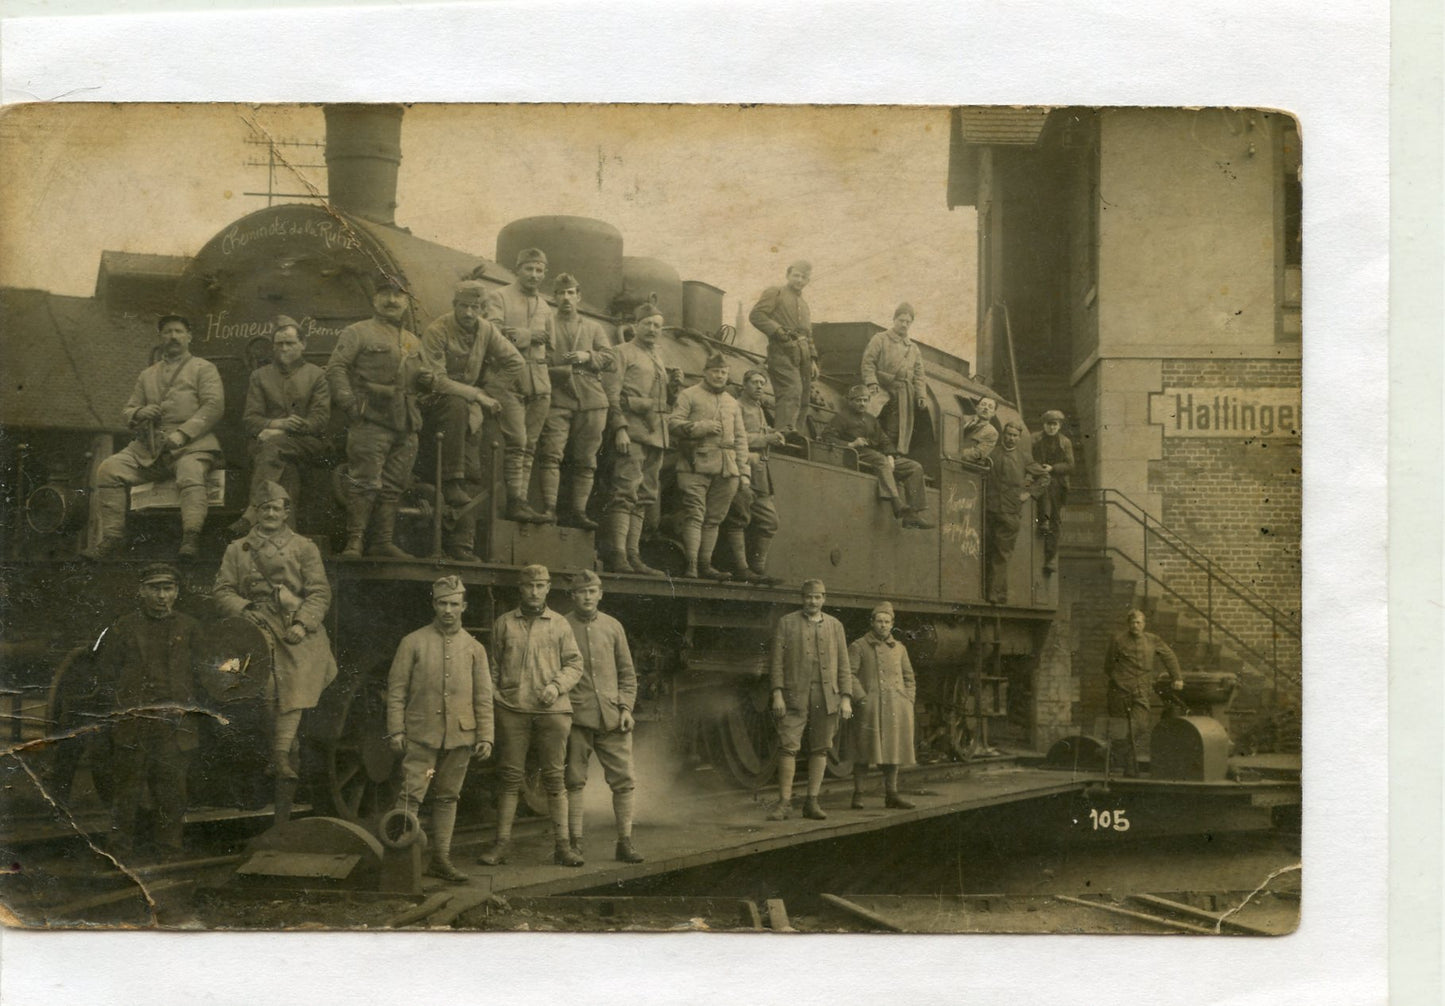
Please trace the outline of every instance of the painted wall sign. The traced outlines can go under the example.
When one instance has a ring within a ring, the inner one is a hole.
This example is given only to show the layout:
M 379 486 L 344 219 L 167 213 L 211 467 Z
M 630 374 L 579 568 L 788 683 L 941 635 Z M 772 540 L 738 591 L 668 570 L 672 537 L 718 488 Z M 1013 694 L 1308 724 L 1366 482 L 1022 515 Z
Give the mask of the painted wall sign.
M 1164 437 L 1240 438 L 1257 437 L 1299 437 L 1301 432 L 1301 391 L 1297 388 L 1257 388 L 1253 389 L 1204 387 L 1184 388 L 1170 387 L 1149 396 L 1150 423 L 1162 425 Z

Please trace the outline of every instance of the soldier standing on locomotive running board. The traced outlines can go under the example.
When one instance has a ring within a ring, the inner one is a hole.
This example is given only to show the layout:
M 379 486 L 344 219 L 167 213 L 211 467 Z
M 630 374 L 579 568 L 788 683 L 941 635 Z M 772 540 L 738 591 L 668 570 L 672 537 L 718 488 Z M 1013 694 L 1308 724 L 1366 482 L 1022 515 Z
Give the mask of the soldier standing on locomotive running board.
M 479 857 L 482 864 L 497 865 L 505 861 L 529 749 L 536 755 L 546 792 L 555 845 L 554 863 L 568 867 L 583 866 L 583 858 L 573 851 L 568 840 L 568 804 L 565 786 L 565 761 L 572 716 L 569 694 L 583 674 L 583 660 L 568 620 L 546 605 L 551 579 L 546 567 L 534 564 L 523 567 L 519 575 L 520 606 L 496 618 L 491 635 L 493 677 L 498 748 L 498 831 L 495 843 Z
M 1021 442 L 1023 429 L 1020 423 L 1010 420 L 1005 426 L 1002 439 L 990 454 L 991 473 L 987 480 L 986 507 L 986 576 L 987 600 L 992 604 L 1006 604 L 1008 599 L 1008 565 L 1015 547 L 1025 501 L 1042 489 L 1047 476 L 1033 460 L 1027 445 Z
M 745 374 L 738 405 L 748 439 L 750 485 L 740 485 L 722 527 L 732 563 L 735 578 L 756 584 L 777 585 L 782 580 L 767 573 L 768 555 L 772 541 L 779 528 L 768 457 L 770 446 L 785 444 L 784 435 L 769 427 L 762 405 L 762 396 L 768 376 L 760 370 L 752 369 Z
M 322 693 L 338 674 L 324 622 L 332 595 L 318 546 L 287 526 L 292 503 L 286 490 L 275 481 L 264 481 L 255 486 L 253 507 L 256 522 L 244 539 L 229 543 L 215 580 L 212 597 L 223 616 L 244 615 L 259 625 L 269 640 L 274 670 L 265 694 L 272 731 L 272 753 L 269 768 L 274 779 L 276 824 L 288 821 L 299 776 L 299 726 L 304 711 L 317 705 Z
M 430 368 L 446 375 L 455 387 L 433 394 L 424 402 L 429 428 L 441 433 L 441 474 L 445 504 L 462 508 L 486 483 L 479 454 L 484 415 L 500 416 L 505 408 L 521 409 L 514 396 L 499 389 L 494 396 L 477 385 L 484 380 L 489 388 L 511 386 L 526 366 L 517 348 L 491 323 L 482 318 L 486 294 L 486 285 L 474 279 L 457 283 L 453 297 L 453 311 L 431 321 L 422 336 L 422 352 Z M 464 562 L 478 562 L 474 549 L 476 519 L 458 520 L 447 532 L 443 548 L 450 558 Z
M 566 616 L 582 655 L 583 673 L 571 691 L 572 723 L 568 741 L 565 778 L 568 797 L 569 843 L 576 855 L 583 856 L 584 812 L 583 796 L 592 755 L 595 751 L 612 794 L 617 837 L 614 857 L 620 862 L 637 863 L 644 860 L 632 845 L 634 782 L 632 749 L 637 679 L 624 628 L 615 618 L 597 609 L 603 595 L 600 577 L 589 569 L 579 575 L 571 588 L 574 610 Z
M 1049 482 L 1039 501 L 1038 513 L 1036 521 L 1045 546 L 1043 571 L 1046 575 L 1054 572 L 1054 561 L 1058 551 L 1062 509 L 1067 502 L 1070 476 L 1075 463 L 1074 451 L 1071 439 L 1060 432 L 1065 415 L 1060 410 L 1047 410 L 1042 417 L 1042 431 L 1032 437 L 1031 445 L 1033 460 L 1041 465 L 1049 478 Z
M 383 270 L 373 278 L 373 317 L 346 327 L 341 333 L 326 366 L 334 403 L 347 416 L 346 466 L 342 480 L 347 501 L 346 544 L 341 557 L 360 557 L 369 527 L 371 535 L 367 555 L 410 559 L 410 555 L 393 543 L 394 525 L 402 493 L 411 481 L 417 453 L 421 414 L 417 396 L 426 391 L 443 392 L 453 383 L 426 365 L 419 339 L 404 326 L 410 299 L 398 278 Z
M 663 577 L 664 573 L 645 564 L 639 551 L 644 525 L 660 497 L 659 481 L 663 452 L 670 446 L 667 398 L 669 376 L 655 349 L 663 326 L 663 316 L 656 304 L 648 301 L 636 308 L 633 340 L 615 347 L 616 373 L 612 378 L 618 385 L 617 405 L 608 417 L 615 453 L 603 520 L 597 535 L 597 551 L 608 572 L 631 572 Z
M 544 516 L 568 526 L 594 531 L 598 525 L 586 515 L 610 407 L 616 407 L 614 384 L 611 398 L 599 375 L 615 366 L 607 334 L 598 323 L 580 315 L 580 288 L 575 277 L 562 272 L 553 285 L 557 303 L 552 344 L 547 351 L 551 385 L 550 406 L 538 446 L 538 469 Z M 571 486 L 559 514 L 558 503 L 561 486 L 561 466 L 564 456 L 570 461 Z
M 177 569 L 165 563 L 151 563 L 142 568 L 139 578 L 139 610 L 123 615 L 97 641 L 97 670 L 102 689 L 113 702 L 117 717 L 110 730 L 114 776 L 111 852 L 120 857 L 134 852 L 136 820 L 144 794 L 148 792 L 157 814 L 155 837 L 158 852 L 167 857 L 180 856 L 187 796 L 187 769 L 200 740 L 196 713 L 178 711 L 195 705 L 195 662 L 202 644 L 200 622 L 174 610 L 180 587 Z
M 854 786 L 851 809 L 863 809 L 863 781 L 870 765 L 880 765 L 885 779 L 885 808 L 914 809 L 914 804 L 901 796 L 898 790 L 898 767 L 914 764 L 914 708 L 916 697 L 916 679 L 906 647 L 893 637 L 894 611 L 891 602 L 881 602 L 872 609 L 869 632 L 849 645 L 855 715 L 849 723 L 844 757 L 853 760 Z
M 775 396 L 774 421 L 781 431 L 807 433 L 807 420 L 810 408 L 811 385 L 818 373 L 809 306 L 801 294 L 811 278 L 811 263 L 797 260 L 787 268 L 785 286 L 766 288 L 750 313 L 748 321 L 768 338 L 767 365 Z
M 683 497 L 682 534 L 687 563 L 685 577 L 727 580 L 730 575 L 711 566 L 721 525 L 739 487 L 750 488 L 751 470 L 748 460 L 748 436 L 736 400 L 725 391 L 729 373 L 727 359 L 720 353 L 712 352 L 705 362 L 703 380 L 679 393 L 667 425 L 677 447 L 676 478 Z
M 873 394 L 881 387 L 890 397 L 878 417 L 884 430 L 896 444 L 900 453 L 907 454 L 911 444 L 918 412 L 926 412 L 927 402 L 924 393 L 924 370 L 921 352 L 908 333 L 915 316 L 912 305 L 904 301 L 895 308 L 892 328 L 873 335 L 864 352 L 861 365 L 861 379 Z
M 802 609 L 782 616 L 775 630 L 771 653 L 770 676 L 772 689 L 771 710 L 777 726 L 779 742 L 778 763 L 779 800 L 767 816 L 770 821 L 790 818 L 796 758 L 807 732 L 807 793 L 803 813 L 807 819 L 826 819 L 818 800 L 839 717 L 846 721 L 852 717 L 851 693 L 853 689 L 846 637 L 841 622 L 822 611 L 826 590 L 822 580 L 808 579 L 802 583 Z
M 402 755 L 403 783 L 398 806 L 414 813 L 432 790 L 432 856 L 426 874 L 454 883 L 466 883 L 470 878 L 456 869 L 449 858 L 459 799 L 471 757 L 485 759 L 491 755 L 494 733 L 492 682 L 485 648 L 460 624 L 466 607 L 465 586 L 457 575 L 441 577 L 432 584 L 433 622 L 403 637 L 389 671 L 386 710 L 388 741 L 393 752 Z
M 128 487 L 149 481 L 173 477 L 178 488 L 182 537 L 177 557 L 196 558 L 200 535 L 208 509 L 207 480 L 220 455 L 220 443 L 212 431 L 224 412 L 224 390 L 216 365 L 190 353 L 191 325 L 187 317 L 168 313 L 157 321 L 162 357 L 142 372 L 121 414 L 135 435 L 130 444 L 98 465 L 92 511 L 98 530 L 96 543 L 83 553 L 89 559 L 113 558 L 124 546 Z
M 323 457 L 327 448 L 322 439 L 331 416 L 331 391 L 323 368 L 304 360 L 305 340 L 298 323 L 288 315 L 278 315 L 273 322 L 271 362 L 251 372 L 242 420 L 251 456 L 251 507 L 230 526 L 234 537 L 244 536 L 253 525 L 256 487 L 266 482 L 276 482 L 286 487 L 292 501 L 299 499 L 299 466 L 317 464 Z M 291 508 L 289 518 L 294 526 L 295 508 Z
M 551 307 L 541 294 L 540 288 L 547 271 L 547 257 L 540 248 L 527 248 L 518 253 L 515 268 L 516 279 L 512 284 L 494 291 L 487 298 L 486 315 L 518 349 L 525 361 L 525 367 L 513 386 L 516 404 L 502 412 L 506 452 L 504 463 L 509 500 L 507 519 L 545 524 L 548 520 L 529 506 L 528 499 L 535 454 L 549 410 L 551 390 L 548 356 L 554 337 L 554 319 Z M 520 418 L 522 429 L 516 425 Z
M 1138 748 L 1148 729 L 1154 680 L 1158 672 L 1154 661 L 1156 657 L 1163 663 L 1172 680 L 1172 688 L 1176 691 L 1183 690 L 1184 682 L 1178 659 L 1171 648 L 1156 635 L 1145 630 L 1146 618 L 1142 611 L 1132 608 L 1126 615 L 1127 628 L 1111 637 L 1106 653 L 1107 704 L 1109 717 L 1127 718 L 1127 757 L 1125 775 L 1138 776 Z M 1109 745 L 1112 750 L 1115 746 L 1111 722 Z

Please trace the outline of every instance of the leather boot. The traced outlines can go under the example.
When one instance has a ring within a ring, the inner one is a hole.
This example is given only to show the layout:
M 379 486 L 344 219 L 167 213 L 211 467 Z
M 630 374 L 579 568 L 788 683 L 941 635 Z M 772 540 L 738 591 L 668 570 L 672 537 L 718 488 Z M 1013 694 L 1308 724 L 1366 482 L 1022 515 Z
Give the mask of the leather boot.
M 586 864 L 584 858 L 564 840 L 558 839 L 555 843 L 553 858 L 554 865 L 569 867 L 580 867 Z
M 728 528 L 723 534 L 734 578 L 751 582 L 758 582 L 749 566 L 747 552 L 745 531 L 740 528 Z
M 584 830 L 584 818 L 583 789 L 572 789 L 567 791 L 568 809 L 568 843 L 574 852 L 583 855 L 582 849 Z
M 459 508 L 465 506 L 471 498 L 465 479 L 451 479 L 444 482 L 443 499 L 447 506 Z
M 340 555 L 345 558 L 360 558 L 363 553 L 363 546 L 365 534 L 375 503 L 374 496 L 355 494 L 347 497 L 346 535 L 346 545 Z
M 719 531 L 719 527 L 715 525 L 705 525 L 701 528 L 698 555 L 698 573 L 703 578 L 723 581 L 731 579 L 731 574 L 713 567 L 712 558 L 716 548 Z
M 909 507 L 902 516 L 902 526 L 906 529 L 931 529 L 937 526 L 925 516 L 919 509 Z
M 584 530 L 597 530 L 598 524 L 587 515 L 587 505 L 590 498 L 594 482 L 594 476 L 589 473 L 577 473 L 574 477 L 571 492 L 571 505 L 560 522 Z
M 605 513 L 597 535 L 596 546 L 598 555 L 606 571 L 616 573 L 630 573 L 634 571 L 627 554 L 629 527 L 632 515 L 627 511 L 613 510 Z
M 480 558 L 473 550 L 476 526 L 475 520 L 470 515 L 457 522 L 444 533 L 443 550 L 446 556 L 454 561 L 470 563 L 481 562 Z
M 457 813 L 457 804 L 453 801 L 437 802 L 432 811 L 432 852 L 429 866 L 425 871 L 427 875 L 441 879 L 449 883 L 460 884 L 469 883 L 470 877 L 455 868 L 450 859 L 450 851 Z
M 177 559 L 188 560 L 197 558 L 199 554 L 199 541 L 200 535 L 198 531 L 184 531 L 177 552 Z
M 635 850 L 630 836 L 617 838 L 615 849 L 615 860 L 626 863 L 641 863 L 646 858 Z
M 584 860 L 579 851 L 569 843 L 568 836 L 570 802 L 565 791 L 548 795 L 548 813 L 553 825 L 554 839 L 554 853 L 553 860 L 556 865 L 571 867 L 578 867 L 584 865 Z
M 542 499 L 542 505 L 541 516 L 547 518 L 549 523 L 556 523 L 556 508 L 560 485 L 560 468 L 548 466 L 541 469 L 539 475 L 540 491 Z
M 497 838 L 489 848 L 479 855 L 478 862 L 483 865 L 494 866 L 506 863 L 510 843 L 510 839 Z
M 783 582 L 782 578 L 768 574 L 767 569 L 768 557 L 773 535 L 759 536 L 753 541 L 750 551 L 748 564 L 751 571 L 750 579 L 754 582 L 768 586 L 776 586 Z
M 198 557 L 200 536 L 208 510 L 207 488 L 204 484 L 196 486 L 189 485 L 179 491 L 182 536 L 177 558 L 192 559 Z
M 885 791 L 885 807 L 893 809 L 914 809 L 916 805 L 912 802 L 902 797 L 896 789 Z
M 85 557 L 98 560 L 112 558 L 122 550 L 126 543 L 125 528 L 128 497 L 126 487 L 94 488 L 92 508 L 96 518 L 97 533 L 95 542 L 82 553 Z
M 509 494 L 507 507 L 504 518 L 515 522 L 545 524 L 549 522 L 545 516 L 532 509 L 525 499 L 520 495 Z
M 700 524 L 689 518 L 683 525 L 681 532 L 682 542 L 686 558 L 686 569 L 683 575 L 685 578 L 696 579 L 699 575 L 699 568 L 702 529 Z
M 809 795 L 805 799 L 803 809 L 803 817 L 815 820 L 823 820 L 827 818 L 827 814 L 821 810 L 818 797 Z
M 408 559 L 415 558 L 395 544 L 393 540 L 395 518 L 400 505 L 397 500 L 378 499 L 373 513 L 371 542 L 366 551 L 366 555 L 393 558 Z
M 274 815 L 273 822 L 276 826 L 288 823 L 291 816 L 294 798 L 297 787 L 297 780 L 288 778 L 277 778 L 274 785 Z
M 651 576 L 662 577 L 666 575 L 663 571 L 648 566 L 642 559 L 640 553 L 640 545 L 645 515 L 640 512 L 635 512 L 630 515 L 627 532 L 626 543 L 626 557 L 633 572 Z

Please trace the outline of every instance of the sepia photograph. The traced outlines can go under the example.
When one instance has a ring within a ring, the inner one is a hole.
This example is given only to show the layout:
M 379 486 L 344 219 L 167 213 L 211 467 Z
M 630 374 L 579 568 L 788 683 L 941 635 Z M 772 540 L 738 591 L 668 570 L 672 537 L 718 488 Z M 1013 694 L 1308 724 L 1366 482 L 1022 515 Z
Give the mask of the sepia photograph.
M 1283 109 L 1256 107 L 506 104 L 72 104 L 11 105 L 0 114 L 0 729 L 0 905 L 10 928 L 57 929 L 1103 934 L 1277 937 L 1295 932 L 1302 914 L 1302 143 L 1309 125 Z

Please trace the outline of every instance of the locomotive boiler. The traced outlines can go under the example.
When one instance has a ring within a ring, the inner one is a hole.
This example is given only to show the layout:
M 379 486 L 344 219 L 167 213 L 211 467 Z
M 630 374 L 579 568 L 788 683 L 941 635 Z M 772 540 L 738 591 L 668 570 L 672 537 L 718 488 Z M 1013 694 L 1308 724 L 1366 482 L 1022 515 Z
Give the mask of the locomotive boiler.
M 604 573 L 605 608 L 626 625 L 638 666 L 640 730 L 663 733 L 679 766 L 709 763 L 740 786 L 758 785 L 775 758 L 768 709 L 767 658 L 772 624 L 796 603 L 800 581 L 817 576 L 828 584 L 828 609 L 858 636 L 875 601 L 890 599 L 920 675 L 920 733 L 945 756 L 960 757 L 979 747 L 986 722 L 999 740 L 1030 741 L 1031 670 L 1056 602 L 1055 583 L 1044 574 L 1041 542 L 1022 532 L 1009 571 L 1008 606 L 984 601 L 985 468 L 962 459 L 962 431 L 988 387 L 970 378 L 965 361 L 925 346 L 927 409 L 908 453 L 925 468 L 935 530 L 903 530 L 852 452 L 803 435 L 774 450 L 771 465 L 781 526 L 769 562 L 783 586 L 681 579 L 684 557 L 665 517 L 643 550 L 648 563 L 670 572 L 668 579 Z M 400 107 L 327 108 L 329 195 L 324 203 L 276 205 L 225 224 L 184 267 L 171 288 L 170 304 L 194 321 L 193 351 L 218 365 L 226 388 L 227 414 L 219 430 L 226 461 L 199 561 L 182 566 L 192 612 L 199 615 L 225 543 L 221 529 L 240 508 L 248 476 L 240 414 L 249 373 L 268 359 L 271 318 L 283 313 L 300 320 L 310 359 L 323 365 L 343 327 L 371 315 L 367 279 L 380 268 L 402 279 L 412 299 L 407 327 L 416 333 L 450 308 L 454 284 L 467 277 L 500 287 L 514 279 L 506 265 L 520 247 L 541 247 L 551 272 L 578 276 L 585 313 L 602 323 L 615 344 L 631 335 L 620 319 L 642 298 L 657 297 L 667 323 L 657 351 L 690 384 L 714 349 L 728 358 L 734 390 L 763 357 L 739 345 L 739 333 L 722 324 L 722 290 L 698 279 L 684 282 L 666 262 L 624 255 L 624 235 L 606 223 L 575 217 L 534 217 L 508 224 L 497 237 L 495 259 L 423 240 L 394 224 L 395 184 L 400 155 Z M 444 511 L 428 472 L 436 445 L 425 443 L 397 536 L 414 559 L 335 559 L 343 523 L 328 467 L 305 471 L 297 525 L 321 545 L 335 593 L 328 622 L 342 674 L 302 726 L 311 803 L 339 817 L 366 818 L 391 805 L 393 759 L 384 738 L 382 684 L 398 640 L 431 617 L 425 585 L 444 572 L 459 574 L 468 586 L 467 628 L 485 643 L 491 621 L 514 603 L 511 585 L 518 566 L 537 561 L 554 570 L 554 605 L 565 609 L 564 577 L 597 564 L 591 531 L 504 520 L 500 444 L 483 445 L 490 489 L 477 510 L 479 563 L 452 563 L 437 548 Z M 108 452 L 106 437 L 60 439 L 40 429 L 7 431 L 8 483 L 18 487 L 6 509 L 7 683 L 14 691 L 45 689 L 44 716 L 52 731 L 78 726 L 95 685 L 87 673 L 88 645 L 108 615 L 123 609 L 132 593 L 130 562 L 86 566 L 74 557 L 85 539 L 83 471 Z M 857 380 L 863 347 L 878 327 L 865 322 L 816 325 L 821 372 L 812 403 L 817 433 Z M 246 745 L 256 718 L 240 700 L 208 732 L 234 768 L 263 766 L 262 744 Z M 134 513 L 134 560 L 169 553 L 165 530 Z M 256 798 L 229 782 L 199 786 L 198 799 L 232 806 Z M 232 638 L 226 644 L 264 664 L 264 652 Z M 997 422 L 1022 418 L 1002 399 Z M 72 769 L 78 752 L 71 744 L 57 761 Z M 665 474 L 663 512 L 670 510 L 669 477 Z M 57 476 L 36 474 L 40 456 Z M 338 427 L 333 461 L 343 457 Z

